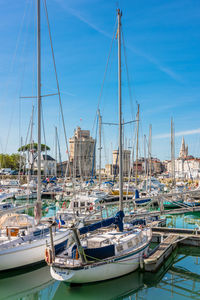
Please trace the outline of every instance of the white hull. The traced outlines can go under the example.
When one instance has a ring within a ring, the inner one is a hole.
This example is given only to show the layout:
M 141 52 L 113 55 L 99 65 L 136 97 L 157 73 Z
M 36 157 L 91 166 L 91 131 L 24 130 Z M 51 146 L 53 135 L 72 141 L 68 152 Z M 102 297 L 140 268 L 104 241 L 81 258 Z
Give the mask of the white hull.
M 0 250 L 0 271 L 13 269 L 16 268 L 22 267 L 40 262 L 44 260 L 45 255 L 46 241 L 49 245 L 50 243 L 50 238 L 49 234 L 43 238 L 32 241 L 31 243 L 27 242 L 18 246 L 11 248 Z M 64 230 L 60 230 L 62 231 L 57 232 L 55 236 L 54 237 L 54 244 L 55 246 L 64 242 L 67 241 L 68 231 Z
M 65 281 L 71 283 L 85 283 L 101 281 L 110 279 L 125 275 L 136 270 L 140 266 L 140 262 L 143 258 L 143 256 L 147 254 L 149 243 L 147 244 L 136 251 L 132 254 L 123 255 L 123 258 L 114 258 L 111 260 L 107 260 L 108 263 L 100 264 L 92 264 L 85 267 L 81 269 L 77 270 L 68 269 L 54 266 L 51 266 L 50 270 L 53 278 L 60 281 Z
M 15 199 L 18 200 L 34 199 L 38 198 L 37 197 L 37 194 L 29 194 L 31 195 L 26 194 L 22 194 L 20 195 L 15 195 Z
M 13 193 L 7 193 L 9 194 L 4 193 L 0 195 L 0 202 L 4 201 L 8 199 L 12 199 L 14 195 Z

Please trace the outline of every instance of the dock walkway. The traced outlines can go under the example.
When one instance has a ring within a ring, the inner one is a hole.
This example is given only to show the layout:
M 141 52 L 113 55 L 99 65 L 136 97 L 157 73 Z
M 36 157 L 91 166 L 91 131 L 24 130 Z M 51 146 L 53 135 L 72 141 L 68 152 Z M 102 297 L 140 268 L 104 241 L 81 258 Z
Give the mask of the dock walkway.
M 200 230 L 198 229 L 187 229 L 177 228 L 157 227 L 153 227 L 152 230 L 153 234 L 152 241 L 155 242 L 160 242 L 160 243 L 156 248 L 152 250 L 147 258 L 144 258 L 143 263 L 143 269 L 146 271 L 151 272 L 155 272 L 166 260 L 171 254 L 178 244 L 183 245 L 199 247 L 200 245 Z
M 176 248 L 179 237 L 179 236 L 170 234 L 167 238 L 165 238 L 163 242 L 162 242 L 153 250 L 151 255 L 148 258 L 144 259 L 144 267 L 145 271 L 156 271 L 164 262 L 169 256 L 175 248 Z

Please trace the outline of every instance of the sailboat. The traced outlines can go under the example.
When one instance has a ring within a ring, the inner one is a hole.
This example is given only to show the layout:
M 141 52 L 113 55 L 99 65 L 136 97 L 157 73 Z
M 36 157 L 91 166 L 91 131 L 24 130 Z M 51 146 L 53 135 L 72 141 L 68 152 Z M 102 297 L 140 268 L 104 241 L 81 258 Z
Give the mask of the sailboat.
M 38 110 L 38 167 L 37 182 L 38 180 L 37 189 L 37 199 L 35 207 L 35 219 L 25 214 L 5 214 L 0 220 L 0 271 L 9 270 L 16 268 L 19 268 L 34 264 L 45 260 L 45 249 L 47 244 L 50 243 L 50 231 L 48 226 L 40 223 L 42 207 L 41 196 L 41 67 L 40 58 L 41 54 L 40 43 L 40 0 L 37 0 L 37 79 L 38 77 L 37 86 Z M 61 250 L 66 245 L 68 238 L 68 231 L 63 228 L 55 228 L 54 234 L 55 247 L 55 251 Z
M 123 208 L 123 191 L 122 138 L 122 125 L 121 92 L 121 12 L 119 8 L 117 11 L 118 25 L 118 83 L 119 111 L 119 181 L 120 193 L 119 210 L 115 217 L 109 218 L 87 226 L 78 229 L 75 227 L 71 228 L 73 239 L 74 241 L 70 243 L 67 249 L 55 256 L 50 255 L 49 260 L 51 274 L 54 279 L 71 283 L 86 283 L 102 281 L 118 277 L 129 273 L 137 269 L 144 256 L 148 254 L 148 249 L 151 238 L 151 229 L 146 227 L 142 229 L 131 226 L 131 224 L 123 224 L 124 215 Z M 52 243 L 50 251 L 54 252 Z

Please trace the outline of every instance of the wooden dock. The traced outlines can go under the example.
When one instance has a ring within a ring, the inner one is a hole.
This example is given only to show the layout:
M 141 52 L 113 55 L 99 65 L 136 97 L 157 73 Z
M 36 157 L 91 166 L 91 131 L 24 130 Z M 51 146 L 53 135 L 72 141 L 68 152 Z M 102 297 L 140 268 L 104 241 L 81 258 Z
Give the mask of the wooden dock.
M 164 239 L 164 241 L 159 244 L 158 247 L 155 248 L 149 256 L 148 258 L 144 259 L 144 270 L 147 271 L 151 271 L 149 272 L 155 271 L 161 266 L 170 255 L 175 248 L 176 248 L 179 237 L 176 235 L 171 235 L 173 234 L 170 235 Z
M 189 229 L 160 227 L 155 227 L 151 229 L 153 233 L 152 242 L 161 242 L 158 246 L 150 252 L 149 256 L 143 260 L 142 268 L 148 272 L 153 272 L 157 271 L 166 260 L 172 253 L 175 248 L 179 245 L 184 245 L 198 247 L 200 246 L 200 230 L 193 229 Z

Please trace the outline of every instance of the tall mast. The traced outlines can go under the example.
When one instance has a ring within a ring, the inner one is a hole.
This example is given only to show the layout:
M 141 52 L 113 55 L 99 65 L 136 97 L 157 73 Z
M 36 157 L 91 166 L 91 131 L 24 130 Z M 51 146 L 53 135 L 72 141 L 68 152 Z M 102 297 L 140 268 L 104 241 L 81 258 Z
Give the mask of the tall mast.
M 38 152 L 37 179 L 38 182 L 37 187 L 37 201 L 41 206 L 41 48 L 40 25 L 40 0 L 37 0 L 37 90 L 38 110 Z
M 58 141 L 57 134 L 57 128 L 55 125 L 55 158 L 56 162 L 55 175 L 57 178 L 57 145 Z
M 135 180 L 136 188 L 138 184 L 137 176 L 138 178 L 138 147 L 139 131 L 139 104 L 138 104 L 137 119 L 136 117 L 137 123 L 137 132 L 136 147 L 136 171 L 135 175 L 136 173 L 135 178 L 136 176 Z
M 146 135 L 144 135 L 144 175 L 146 182 L 146 188 L 147 186 L 147 169 L 146 154 Z
M 173 188 L 175 185 L 175 156 L 174 141 L 174 127 L 173 118 L 171 118 L 171 168 L 172 184 Z
M 119 112 L 119 209 L 120 211 L 123 210 L 123 171 L 122 150 L 122 113 L 121 94 L 121 14 L 122 16 L 120 9 L 117 10 L 118 18 L 118 92 Z
M 149 132 L 149 191 L 151 191 L 151 184 L 152 168 L 152 157 L 151 159 L 152 153 L 151 154 L 152 150 L 152 126 L 150 123 Z
M 28 181 L 29 183 L 31 178 L 32 172 L 32 167 L 34 159 L 33 156 L 33 152 L 31 151 L 30 150 L 33 150 L 34 145 L 33 144 L 33 126 L 34 110 L 34 105 L 32 105 L 32 109 L 31 122 L 31 127 L 30 138 L 30 142 L 29 157 L 29 162 L 28 177 Z
M 101 182 L 101 148 L 102 150 L 101 143 L 101 132 L 102 118 L 100 114 L 100 110 L 98 108 L 99 122 L 99 188 L 100 190 Z

